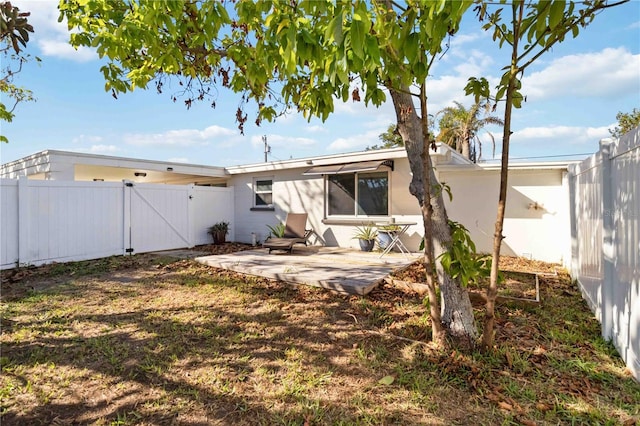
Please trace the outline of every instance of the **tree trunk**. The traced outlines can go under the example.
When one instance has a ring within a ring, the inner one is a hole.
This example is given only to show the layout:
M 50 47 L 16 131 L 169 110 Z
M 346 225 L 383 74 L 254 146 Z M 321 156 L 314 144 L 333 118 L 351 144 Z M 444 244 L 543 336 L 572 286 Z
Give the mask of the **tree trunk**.
M 411 94 L 407 88 L 401 91 L 390 88 L 398 123 L 398 130 L 404 141 L 413 176 L 409 187 L 410 193 L 416 197 L 423 213 L 423 220 L 425 224 L 425 257 L 429 258 L 427 247 L 430 232 L 434 259 L 446 251 L 451 241 L 451 235 L 441 189 L 437 181 L 429 153 L 430 142 L 426 140 L 420 125 L 421 121 L 415 110 Z M 467 349 L 475 347 L 477 335 L 472 308 L 467 290 L 444 272 L 440 261 L 431 262 L 431 270 L 427 269 L 427 275 L 432 274 L 434 264 L 440 282 L 442 306 L 439 318 L 446 333 L 456 347 Z M 422 106 L 422 113 L 426 115 L 426 106 Z M 430 199 L 425 199 L 428 192 Z M 430 301 L 435 301 L 430 294 Z
M 514 6 L 514 31 L 515 35 L 512 47 L 512 56 L 509 74 L 509 80 L 506 92 L 505 116 L 503 132 L 499 197 L 493 242 L 492 261 L 489 286 L 487 290 L 487 297 L 481 347 L 486 350 L 491 349 L 493 345 L 495 321 L 495 301 L 497 296 L 499 264 L 501 244 L 504 237 L 502 233 L 507 199 L 509 152 L 511 119 L 514 93 L 517 87 L 517 76 L 520 70 L 517 64 L 518 58 L 517 52 L 518 48 L 519 32 L 518 23 L 522 21 L 523 6 L 522 2 L 519 6 Z M 520 16 L 518 21 L 515 16 L 515 7 L 519 9 Z
M 461 155 L 465 158 L 471 160 L 470 149 L 470 141 L 467 139 L 463 139 L 462 143 L 461 144 Z

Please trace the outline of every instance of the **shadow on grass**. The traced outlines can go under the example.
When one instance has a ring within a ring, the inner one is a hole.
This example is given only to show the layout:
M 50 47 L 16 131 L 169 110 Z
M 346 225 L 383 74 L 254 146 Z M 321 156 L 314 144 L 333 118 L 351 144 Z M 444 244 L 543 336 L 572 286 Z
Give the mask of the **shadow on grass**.
M 21 300 L 8 308 L 13 327 L 3 335 L 2 424 L 98 424 L 338 424 L 489 424 L 532 419 L 539 422 L 594 421 L 622 409 L 635 416 L 632 405 L 640 390 L 624 381 L 617 371 L 597 367 L 590 358 L 577 365 L 578 357 L 570 351 L 570 338 L 561 334 L 573 328 L 576 336 L 590 336 L 592 325 L 577 329 L 574 322 L 590 322 L 579 306 L 547 289 L 547 306 L 533 309 L 500 308 L 498 348 L 489 355 L 433 352 L 423 345 L 365 332 L 413 329 L 407 325 L 390 328 L 403 321 L 402 302 L 415 311 L 421 308 L 421 299 L 390 290 L 378 290 L 373 299 L 332 294 L 318 289 L 293 288 L 281 283 L 229 273 L 184 262 L 137 281 L 121 282 L 93 279 L 69 283 L 62 291 Z M 552 309 L 572 309 L 561 322 L 552 318 Z M 624 394 L 621 401 L 606 400 L 604 395 L 613 389 Z M 603 356 L 596 344 L 587 339 L 582 345 Z M 392 375 L 393 384 L 381 385 L 378 379 Z

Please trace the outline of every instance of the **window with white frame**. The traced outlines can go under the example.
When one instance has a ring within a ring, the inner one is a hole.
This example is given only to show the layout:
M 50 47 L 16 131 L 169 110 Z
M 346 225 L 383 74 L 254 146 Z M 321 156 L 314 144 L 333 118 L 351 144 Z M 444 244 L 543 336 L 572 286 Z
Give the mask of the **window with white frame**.
M 273 207 L 273 178 L 256 178 L 253 183 L 254 201 L 254 208 L 268 208 Z
M 387 216 L 389 212 L 389 173 L 385 171 L 375 171 L 373 172 L 366 172 L 346 173 L 331 175 L 327 177 L 326 203 L 328 216 Z

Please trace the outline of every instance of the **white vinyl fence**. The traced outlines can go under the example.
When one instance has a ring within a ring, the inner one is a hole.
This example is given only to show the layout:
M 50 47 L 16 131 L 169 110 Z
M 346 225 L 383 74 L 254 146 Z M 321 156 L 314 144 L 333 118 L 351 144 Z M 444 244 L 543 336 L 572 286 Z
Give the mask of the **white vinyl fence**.
M 570 168 L 572 258 L 571 273 L 578 282 L 584 298 L 602 325 L 602 334 L 605 339 L 612 341 L 636 378 L 640 381 L 640 126 L 616 141 L 601 140 L 599 153 Z
M 86 182 L 43 180 L 30 180 L 23 178 L 18 180 L 0 179 L 0 270 L 19 266 L 91 259 L 130 253 L 139 253 L 188 247 L 211 242 L 206 228 L 220 221 L 233 222 L 234 212 L 233 188 L 144 184 L 125 182 Z M 229 237 L 233 239 L 233 225 Z

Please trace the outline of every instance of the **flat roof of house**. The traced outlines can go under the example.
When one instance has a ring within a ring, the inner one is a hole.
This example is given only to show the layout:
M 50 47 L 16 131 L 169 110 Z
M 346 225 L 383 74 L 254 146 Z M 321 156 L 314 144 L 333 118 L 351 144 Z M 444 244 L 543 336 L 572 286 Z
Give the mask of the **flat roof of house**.
M 144 171 L 149 173 L 149 177 L 170 183 L 178 184 L 205 178 L 210 182 L 223 182 L 232 175 L 270 171 L 297 169 L 309 169 L 313 167 L 381 160 L 392 160 L 408 157 L 404 147 L 335 154 L 223 167 L 219 166 L 203 165 L 176 162 L 141 159 L 55 150 L 45 150 L 2 165 L 0 171 L 3 176 L 10 172 L 28 168 L 37 168 L 39 172 L 49 172 L 47 168 L 53 157 L 59 162 L 75 164 L 78 173 L 85 174 L 97 170 L 105 174 L 116 173 L 133 176 L 134 171 Z M 430 151 L 435 165 L 441 170 L 477 171 L 486 170 L 500 170 L 500 162 L 480 163 L 472 163 L 446 144 L 438 143 L 436 151 Z M 568 165 L 580 161 L 520 162 L 513 161 L 508 165 L 511 170 L 567 169 Z
M 42 179 L 50 173 L 61 172 L 65 169 L 73 169 L 75 180 L 87 181 L 96 180 L 118 181 L 125 180 L 154 183 L 177 184 L 197 183 L 202 184 L 224 184 L 229 176 L 223 167 L 141 159 L 82 153 L 69 151 L 45 150 L 29 156 L 4 164 L 0 168 L 0 176 L 14 178 L 24 175 Z
M 37 162 L 40 160 L 47 161 L 46 158 L 53 156 L 72 158 L 82 158 L 84 164 L 111 166 L 134 168 L 144 168 L 162 170 L 166 171 L 166 167 L 173 167 L 174 172 L 188 172 L 192 174 L 196 173 L 208 176 L 220 177 L 225 175 L 224 168 L 225 167 L 166 161 L 162 161 L 95 154 L 70 151 L 52 150 L 44 150 L 23 158 L 6 163 L 1 166 L 4 169 L 28 162 Z
M 309 168 L 315 166 L 320 166 L 390 159 L 406 158 L 407 154 L 404 147 L 395 148 L 344 153 L 285 160 L 273 161 L 226 167 L 227 172 L 232 175 L 237 174 L 260 172 L 300 168 Z M 436 152 L 430 151 L 438 164 L 471 164 L 467 159 L 447 145 L 438 143 Z

